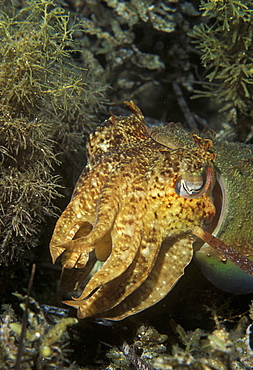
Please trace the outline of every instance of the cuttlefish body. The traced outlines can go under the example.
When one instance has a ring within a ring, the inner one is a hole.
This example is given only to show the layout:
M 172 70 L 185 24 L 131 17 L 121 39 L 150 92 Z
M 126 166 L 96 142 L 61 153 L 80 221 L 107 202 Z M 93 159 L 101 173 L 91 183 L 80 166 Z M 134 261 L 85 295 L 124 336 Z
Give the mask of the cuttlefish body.
M 148 308 L 163 298 L 172 288 L 181 276 L 193 257 L 195 237 L 194 228 L 208 229 L 234 248 L 240 248 L 242 254 L 250 258 L 252 254 L 252 214 L 253 196 L 246 195 L 246 189 L 251 189 L 253 178 L 252 165 L 253 155 L 251 147 L 227 143 L 221 144 L 215 140 L 188 133 L 178 125 L 170 124 L 163 128 L 156 127 L 149 129 L 140 110 L 131 102 L 127 104 L 134 114 L 127 117 L 111 117 L 106 121 L 90 136 L 87 146 L 88 163 L 78 181 L 70 203 L 57 222 L 50 245 L 53 262 L 62 254 L 63 276 L 70 278 L 67 282 L 69 290 L 75 290 L 84 279 L 91 275 L 80 297 L 65 303 L 78 309 L 78 318 L 93 316 L 119 320 Z M 208 244 L 204 244 L 203 248 L 207 248 L 208 252 L 196 251 L 196 258 L 205 269 L 210 271 L 208 278 L 212 277 L 212 266 L 216 269 L 216 259 L 224 265 L 224 260 L 217 251 L 211 257 Z M 243 198 L 241 194 L 242 189 L 240 175 L 246 183 Z M 243 271 L 251 282 L 253 291 L 253 278 Z M 236 155 L 242 152 L 237 162 Z M 100 268 L 93 268 L 98 265 L 100 260 Z M 249 208 L 245 207 L 244 200 Z

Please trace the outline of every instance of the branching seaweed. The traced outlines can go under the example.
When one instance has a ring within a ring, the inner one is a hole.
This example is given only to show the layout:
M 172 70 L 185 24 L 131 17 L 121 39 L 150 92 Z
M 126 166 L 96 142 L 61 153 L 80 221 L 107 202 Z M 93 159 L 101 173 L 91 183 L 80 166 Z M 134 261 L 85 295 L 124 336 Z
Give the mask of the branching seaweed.
M 0 199 L 1 251 L 0 264 L 18 259 L 24 249 L 38 244 L 41 222 L 45 220 L 45 216 L 54 214 L 53 199 L 58 196 L 59 176 L 54 170 L 61 160 L 65 169 L 71 177 L 75 168 L 79 172 L 84 161 L 85 138 L 97 123 L 96 112 L 101 109 L 101 103 L 104 98 L 105 85 L 99 85 L 84 64 L 77 65 L 71 56 L 81 51 L 72 35 L 79 29 L 77 24 L 69 25 L 69 15 L 51 0 L 28 0 L 25 6 L 18 9 L 13 1 L 0 1 L 1 8 L 0 15 L 0 182 Z M 59 154 L 64 151 L 64 155 Z
M 66 364 L 68 369 L 72 368 L 66 356 L 67 352 L 65 348 L 68 343 L 67 338 L 69 337 L 67 327 L 74 325 L 79 321 L 75 318 L 69 317 L 59 317 L 55 316 L 53 324 L 46 316 L 42 307 L 31 297 L 14 294 L 19 300 L 27 302 L 27 304 L 21 303 L 20 306 L 23 311 L 27 313 L 24 325 L 19 322 L 14 312 L 10 306 L 6 305 L 0 321 L 0 337 L 1 341 L 0 348 L 0 355 L 3 359 L 3 363 L 0 356 L 0 369 L 13 369 L 16 363 L 15 369 L 40 369 L 62 368 Z M 17 357 L 20 350 L 20 345 L 23 345 L 23 355 L 19 357 L 17 362 Z M 22 338 L 22 329 L 25 334 Z
M 199 9 L 203 11 L 203 23 L 194 27 L 193 31 L 190 34 L 197 49 L 200 49 L 202 53 L 201 57 L 203 66 L 206 68 L 207 73 L 206 77 L 210 83 L 204 83 L 204 91 L 196 91 L 196 97 L 203 96 L 211 98 L 217 101 L 221 104 L 221 111 L 229 110 L 236 108 L 240 114 L 252 117 L 253 69 L 253 46 L 252 39 L 253 29 L 252 25 L 253 19 L 253 13 L 252 2 L 248 0 L 241 1 L 235 0 L 201 1 L 201 8 Z

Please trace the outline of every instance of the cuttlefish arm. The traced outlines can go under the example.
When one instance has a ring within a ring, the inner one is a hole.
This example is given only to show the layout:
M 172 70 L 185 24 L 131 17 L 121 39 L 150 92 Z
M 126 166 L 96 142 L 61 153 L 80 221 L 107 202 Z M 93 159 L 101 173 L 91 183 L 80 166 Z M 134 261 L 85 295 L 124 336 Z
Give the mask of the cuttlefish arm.
M 192 245 L 194 241 L 194 238 L 190 236 L 185 236 L 176 241 L 173 241 L 173 245 L 171 247 L 169 241 L 165 242 L 162 246 L 154 266 L 145 282 L 125 299 L 122 304 L 117 306 L 112 309 L 105 312 L 101 316 L 108 319 L 121 320 L 130 315 L 132 315 L 142 311 L 154 305 L 166 296 L 171 290 L 177 282 L 180 277 L 184 274 L 185 267 L 190 263 L 193 253 Z

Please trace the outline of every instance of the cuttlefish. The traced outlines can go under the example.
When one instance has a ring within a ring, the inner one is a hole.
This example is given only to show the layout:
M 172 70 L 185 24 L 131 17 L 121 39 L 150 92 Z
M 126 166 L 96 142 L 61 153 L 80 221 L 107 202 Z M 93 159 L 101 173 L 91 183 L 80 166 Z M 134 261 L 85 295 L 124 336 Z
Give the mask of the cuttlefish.
M 190 133 L 177 124 L 171 123 L 164 127 L 148 127 L 140 110 L 131 102 L 125 102 L 133 114 L 126 116 L 111 116 L 90 135 L 87 145 L 87 164 L 76 185 L 71 201 L 57 222 L 50 244 L 50 250 L 53 262 L 61 256 L 65 284 L 69 290 L 74 290 L 84 282 L 85 286 L 80 297 L 63 302 L 78 309 L 78 318 L 92 316 L 120 320 L 148 308 L 165 297 L 184 273 L 184 269 L 194 257 L 207 277 L 222 289 L 233 292 L 253 291 L 253 271 L 252 267 L 253 251 L 252 239 L 253 217 L 253 147 L 246 145 L 219 141 L 211 134 Z M 219 284 L 225 274 L 228 282 Z

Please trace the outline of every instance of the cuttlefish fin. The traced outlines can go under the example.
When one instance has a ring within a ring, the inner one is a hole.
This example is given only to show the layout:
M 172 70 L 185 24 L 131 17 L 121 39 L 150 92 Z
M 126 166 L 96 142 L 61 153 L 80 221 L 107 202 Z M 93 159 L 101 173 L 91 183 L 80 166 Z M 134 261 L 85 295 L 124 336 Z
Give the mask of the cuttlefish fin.
M 203 274 L 210 282 L 218 288 L 226 292 L 234 294 L 247 294 L 253 292 L 253 263 L 252 246 L 246 242 L 239 246 L 236 240 L 231 239 L 232 247 L 213 235 L 199 227 L 195 227 L 193 230 L 193 234 L 195 235 L 205 242 L 205 243 L 200 249 L 195 252 L 194 257 L 195 262 L 197 263 Z

